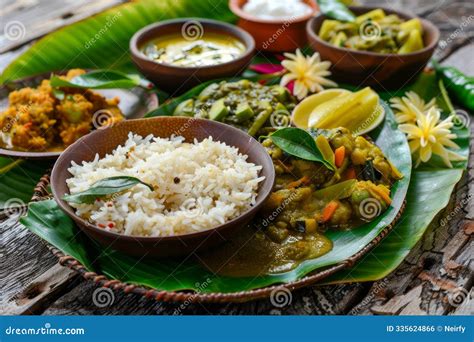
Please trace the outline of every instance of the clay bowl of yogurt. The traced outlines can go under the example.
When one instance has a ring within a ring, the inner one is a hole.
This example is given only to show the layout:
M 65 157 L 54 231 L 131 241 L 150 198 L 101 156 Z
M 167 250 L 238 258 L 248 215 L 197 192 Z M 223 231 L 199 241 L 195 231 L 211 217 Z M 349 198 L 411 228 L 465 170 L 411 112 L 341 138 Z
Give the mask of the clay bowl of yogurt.
M 229 0 L 229 6 L 232 12 L 239 17 L 238 26 L 250 33 L 253 37 L 256 43 L 256 48 L 261 51 L 278 52 L 292 51 L 299 47 L 304 47 L 307 43 L 305 25 L 310 18 L 319 12 L 319 8 L 314 0 Z

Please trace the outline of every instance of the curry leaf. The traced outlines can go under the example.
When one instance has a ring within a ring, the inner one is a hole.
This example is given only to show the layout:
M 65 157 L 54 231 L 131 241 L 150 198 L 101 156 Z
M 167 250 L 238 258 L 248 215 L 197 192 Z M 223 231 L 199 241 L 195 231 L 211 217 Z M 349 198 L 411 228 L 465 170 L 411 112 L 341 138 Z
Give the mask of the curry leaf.
M 92 184 L 91 188 L 81 192 L 64 196 L 63 199 L 68 202 L 82 204 L 82 203 L 91 204 L 98 198 L 104 197 L 104 196 L 120 192 L 129 189 L 138 184 L 142 184 L 148 187 L 152 191 L 154 190 L 152 186 L 134 177 L 126 176 L 116 176 L 102 179 Z
M 128 75 L 119 71 L 105 70 L 95 70 L 84 74 L 76 76 L 70 80 L 63 79 L 56 75 L 52 75 L 50 82 L 51 86 L 56 87 L 89 88 L 94 89 L 133 88 L 137 86 L 143 86 L 149 89 L 149 82 L 142 80 L 138 75 Z
M 321 12 L 328 17 L 338 20 L 352 22 L 355 20 L 355 15 L 347 8 L 345 4 L 338 0 L 317 0 Z
M 269 136 L 273 143 L 285 152 L 291 155 L 302 159 L 319 162 L 323 163 L 328 169 L 334 170 L 334 168 L 329 161 L 326 161 L 317 146 L 312 136 L 304 130 L 297 128 L 288 127 L 288 128 L 279 129 Z

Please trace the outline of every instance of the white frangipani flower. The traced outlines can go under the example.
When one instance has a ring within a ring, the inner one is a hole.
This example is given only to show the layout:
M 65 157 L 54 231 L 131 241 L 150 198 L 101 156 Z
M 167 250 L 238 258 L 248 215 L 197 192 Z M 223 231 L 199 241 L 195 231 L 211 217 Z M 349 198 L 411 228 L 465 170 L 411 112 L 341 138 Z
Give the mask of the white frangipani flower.
M 287 59 L 283 60 L 281 63 L 287 72 L 281 79 L 280 85 L 284 86 L 293 81 L 295 82 L 293 92 L 297 98 L 301 100 L 310 93 L 319 92 L 323 90 L 323 86 L 328 86 L 337 87 L 336 83 L 324 77 L 331 74 L 329 70 L 328 70 L 331 64 L 329 61 L 321 61 L 319 53 L 315 53 L 311 56 L 304 56 L 298 48 L 295 54 L 285 53 L 284 55 Z

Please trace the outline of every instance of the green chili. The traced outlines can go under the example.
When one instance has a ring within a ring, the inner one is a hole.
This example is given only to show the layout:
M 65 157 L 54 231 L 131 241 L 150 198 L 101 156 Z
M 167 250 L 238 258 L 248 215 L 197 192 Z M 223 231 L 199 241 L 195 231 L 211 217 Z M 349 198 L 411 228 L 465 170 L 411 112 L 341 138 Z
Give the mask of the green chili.
M 443 81 L 447 89 L 450 94 L 458 103 L 460 105 L 474 112 L 474 77 L 470 77 L 464 74 L 456 68 L 447 66 L 443 66 L 439 65 L 440 64 L 433 60 L 433 65 L 436 71 Z

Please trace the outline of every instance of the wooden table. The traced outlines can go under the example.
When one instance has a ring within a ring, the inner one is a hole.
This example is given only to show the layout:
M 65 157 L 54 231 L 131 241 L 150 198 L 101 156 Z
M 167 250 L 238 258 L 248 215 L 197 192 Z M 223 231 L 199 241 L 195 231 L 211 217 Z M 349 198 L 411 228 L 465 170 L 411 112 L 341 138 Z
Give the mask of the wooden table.
M 315 286 L 293 292 L 291 304 L 278 309 L 266 299 L 242 304 L 212 305 L 191 304 L 180 310 L 181 314 L 346 314 L 360 315 L 381 314 L 469 314 L 473 315 L 472 286 L 474 278 L 473 266 L 474 198 L 474 159 L 471 151 L 468 171 L 457 186 L 446 209 L 438 215 L 421 240 L 397 269 L 383 280 L 367 283 L 355 283 L 332 286 Z M 69 269 L 59 266 L 43 241 L 13 219 L 2 219 L 0 223 L 1 238 L 0 301 L 0 313 L 5 314 L 33 314 L 54 315 L 89 314 L 173 314 L 178 306 L 173 304 L 160 303 L 134 295 L 115 294 L 113 303 L 101 309 L 92 303 L 95 285 L 82 279 Z M 474 45 L 472 39 L 474 32 L 474 2 L 419 0 L 415 1 L 393 0 L 389 5 L 412 11 L 434 22 L 442 31 L 442 47 L 437 50 L 437 58 L 444 58 L 444 63 L 455 66 L 470 75 L 474 75 Z M 21 40 L 7 46 L 1 44 L 3 52 L 0 56 L 1 69 L 28 46 L 30 41 L 58 27 L 86 16 L 119 2 L 118 0 L 80 0 L 71 5 L 55 0 L 40 3 L 36 0 L 7 0 L 0 10 L 5 19 L 26 22 L 26 36 Z M 460 305 L 450 305 L 446 295 L 455 288 L 462 288 L 460 295 L 467 298 Z M 445 225 L 439 222 L 450 215 L 452 219 Z M 376 4 L 381 2 L 371 0 L 363 2 Z M 470 129 L 474 131 L 474 119 Z

